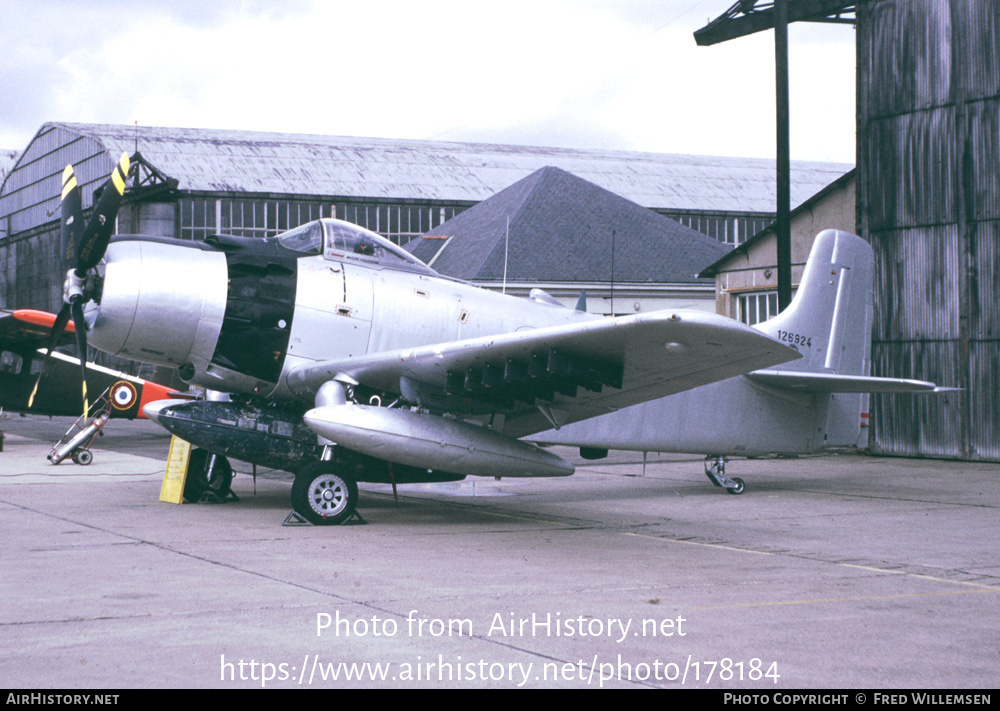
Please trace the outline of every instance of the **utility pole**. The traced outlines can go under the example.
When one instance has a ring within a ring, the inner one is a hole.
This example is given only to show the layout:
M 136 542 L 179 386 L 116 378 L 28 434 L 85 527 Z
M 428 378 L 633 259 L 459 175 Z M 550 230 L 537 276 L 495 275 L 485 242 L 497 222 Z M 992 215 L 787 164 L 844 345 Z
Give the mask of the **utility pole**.
M 790 177 L 788 54 L 787 24 L 799 21 L 856 24 L 858 0 L 774 0 L 736 0 L 735 4 L 722 15 L 694 33 L 698 46 L 708 46 L 773 28 L 775 33 L 776 105 L 776 194 L 776 215 L 778 302 L 779 310 L 783 310 L 791 303 Z
M 776 123 L 777 215 L 776 221 L 778 305 L 779 312 L 785 310 L 791 301 L 791 246 L 790 223 L 790 150 L 789 125 L 788 44 L 788 0 L 774 0 L 775 59 L 776 77 Z

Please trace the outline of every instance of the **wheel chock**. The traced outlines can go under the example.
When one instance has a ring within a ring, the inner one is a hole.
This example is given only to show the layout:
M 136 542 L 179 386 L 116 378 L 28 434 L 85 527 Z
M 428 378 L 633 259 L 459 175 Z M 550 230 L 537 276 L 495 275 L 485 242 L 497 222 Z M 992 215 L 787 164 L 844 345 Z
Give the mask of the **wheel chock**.
M 313 524 L 294 511 L 291 511 L 283 521 L 282 526 L 312 526 Z
M 283 521 L 282 526 L 314 526 L 314 524 L 303 517 L 293 510 L 288 515 Z M 366 525 L 367 521 L 355 510 L 351 517 L 339 525 L 343 526 L 350 525 Z
M 238 502 L 239 500 L 238 496 L 230 489 L 221 495 L 221 496 L 215 492 L 211 491 L 205 491 L 196 503 L 201 504 L 222 504 L 232 502 Z

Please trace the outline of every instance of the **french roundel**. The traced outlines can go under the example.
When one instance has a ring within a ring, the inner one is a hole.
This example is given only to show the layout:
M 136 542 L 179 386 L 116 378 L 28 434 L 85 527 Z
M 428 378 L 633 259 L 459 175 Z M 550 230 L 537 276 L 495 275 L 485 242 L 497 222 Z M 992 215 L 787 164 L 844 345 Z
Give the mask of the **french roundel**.
M 137 390 L 133 384 L 125 381 L 120 381 L 113 386 L 111 393 L 111 403 L 114 408 L 120 410 L 127 410 L 137 401 Z

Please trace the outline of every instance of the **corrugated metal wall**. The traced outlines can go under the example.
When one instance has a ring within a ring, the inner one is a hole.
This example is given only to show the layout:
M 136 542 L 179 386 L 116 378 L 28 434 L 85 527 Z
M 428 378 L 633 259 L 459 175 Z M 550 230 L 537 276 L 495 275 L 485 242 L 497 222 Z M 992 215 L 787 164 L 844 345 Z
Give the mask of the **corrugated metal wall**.
M 858 7 L 858 91 L 859 223 L 863 234 L 871 241 L 877 257 L 873 357 L 874 374 L 931 380 L 963 390 L 939 397 L 873 396 L 871 449 L 878 453 L 1000 461 L 1000 288 L 996 274 L 1000 253 L 1000 38 L 1000 3 L 995 0 L 865 0 Z

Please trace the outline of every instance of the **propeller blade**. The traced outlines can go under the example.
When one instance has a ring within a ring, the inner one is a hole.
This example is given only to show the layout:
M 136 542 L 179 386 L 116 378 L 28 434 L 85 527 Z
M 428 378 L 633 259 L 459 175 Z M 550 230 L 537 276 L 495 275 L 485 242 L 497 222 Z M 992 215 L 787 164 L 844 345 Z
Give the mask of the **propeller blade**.
M 89 407 L 87 388 L 87 326 L 84 316 L 82 299 L 77 298 L 72 301 L 71 308 L 77 339 L 80 354 L 79 355 L 81 366 L 83 413 L 85 419 L 88 415 Z
M 62 180 L 63 184 L 61 196 L 61 244 L 63 259 L 63 271 L 75 266 L 77 261 L 76 254 L 85 225 L 83 219 L 81 194 L 72 165 L 67 165 L 64 171 Z
M 67 166 L 63 173 L 60 234 L 62 243 L 63 258 L 73 263 L 73 270 L 68 272 L 64 295 L 65 302 L 56 319 L 48 348 L 28 401 L 28 410 L 32 406 L 48 361 L 67 324 L 72 316 L 79 348 L 82 373 L 82 397 L 84 418 L 89 410 L 86 375 L 87 341 L 87 325 L 84 317 L 83 306 L 86 301 L 85 284 L 88 271 L 98 264 L 105 254 L 114 226 L 114 221 L 124 191 L 130 163 L 127 153 L 123 153 L 119 163 L 114 167 L 98 201 L 91 221 L 84 227 L 82 216 L 82 201 L 79 187 L 72 165 Z
M 94 214 L 87 226 L 78 245 L 76 269 L 79 275 L 96 266 L 103 257 L 114 228 L 116 214 L 124 191 L 130 163 L 127 153 L 123 153 L 119 162 L 114 168 L 104 188 L 96 206 Z
M 71 310 L 70 305 L 66 302 L 60 310 L 54 323 L 52 333 L 46 354 L 42 361 L 41 367 L 28 400 L 27 408 L 30 410 L 39 387 L 41 379 L 45 371 L 45 367 L 65 328 L 71 314 Z

